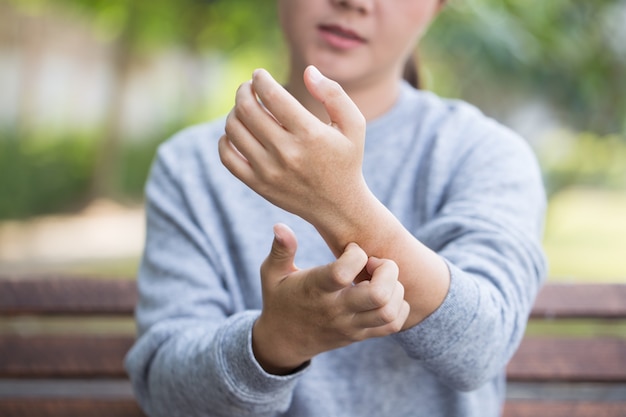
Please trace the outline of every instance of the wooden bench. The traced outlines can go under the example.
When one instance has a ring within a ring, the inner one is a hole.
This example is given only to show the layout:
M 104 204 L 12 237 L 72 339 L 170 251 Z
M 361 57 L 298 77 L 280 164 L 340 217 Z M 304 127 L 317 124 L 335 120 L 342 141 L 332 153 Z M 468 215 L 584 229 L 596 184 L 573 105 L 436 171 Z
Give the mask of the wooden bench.
M 137 417 L 143 415 L 136 403 L 122 365 L 123 358 L 134 341 L 133 309 L 137 295 L 134 281 L 54 276 L 32 277 L 0 277 L 0 416 L 78 416 Z M 609 417 L 626 416 L 626 284 L 584 285 L 550 284 L 544 287 L 537 300 L 527 334 L 520 348 L 508 367 L 508 390 L 504 416 L 509 417 Z

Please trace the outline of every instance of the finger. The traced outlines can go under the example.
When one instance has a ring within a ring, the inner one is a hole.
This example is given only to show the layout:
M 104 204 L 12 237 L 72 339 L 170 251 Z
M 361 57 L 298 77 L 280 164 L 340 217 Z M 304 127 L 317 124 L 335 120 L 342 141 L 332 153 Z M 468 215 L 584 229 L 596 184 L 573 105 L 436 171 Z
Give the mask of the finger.
M 264 69 L 258 69 L 254 71 L 252 79 L 252 86 L 254 90 L 263 104 L 278 122 L 288 131 L 293 133 L 297 133 L 303 130 L 313 130 L 315 126 L 319 125 L 320 121 L 307 110 L 288 92 Z
M 218 142 L 218 152 L 222 163 L 231 173 L 245 184 L 252 188 L 255 179 L 255 175 L 250 163 L 232 143 L 229 139 L 227 135 L 223 135 Z
M 251 135 L 265 147 L 276 147 L 281 145 L 273 142 L 285 135 L 285 130 L 280 124 L 259 101 L 250 81 L 242 85 L 237 91 L 235 98 L 235 104 L 233 111 L 238 121 L 249 131 Z
M 227 117 L 225 125 L 225 133 L 231 143 L 240 154 L 244 158 L 254 167 L 260 165 L 264 165 L 266 151 L 264 147 L 237 117 L 233 108 Z
M 312 284 L 325 291 L 332 292 L 340 290 L 351 285 L 356 277 L 363 269 L 367 262 L 367 255 L 356 243 L 350 243 L 336 261 L 329 264 L 324 267 L 319 269 Z
M 276 281 L 281 280 L 288 274 L 297 270 L 294 261 L 297 249 L 297 240 L 295 234 L 288 226 L 279 223 L 275 225 L 273 229 L 274 233 L 274 237 L 271 249 L 269 254 L 261 266 L 261 275 L 263 280 L 272 280 Z
M 374 309 L 357 313 L 353 316 L 352 321 L 353 325 L 363 328 L 371 328 L 385 326 L 396 321 L 400 315 L 402 317 L 405 300 L 404 299 L 404 288 L 398 281 L 388 302 L 388 303 L 381 307 Z
M 353 312 L 361 312 L 378 309 L 389 304 L 398 288 L 398 268 L 394 261 L 388 260 L 384 260 L 370 257 L 366 265 L 366 270 L 371 276 L 370 280 L 366 280 L 359 282 L 354 286 L 346 290 L 344 295 L 346 304 Z M 402 297 L 404 288 L 400 285 L 402 292 Z
M 389 336 L 388 335 L 396 333 L 402 330 L 405 323 L 409 315 L 410 311 L 410 306 L 406 301 L 402 301 L 401 305 L 400 310 L 397 315 L 395 320 L 390 323 L 377 327 L 368 328 L 364 332 L 364 336 L 368 338 Z
M 338 83 L 323 76 L 316 67 L 311 65 L 306 68 L 304 74 L 305 85 L 314 98 L 321 102 L 324 106 L 330 118 L 331 124 L 338 128 L 345 135 L 352 140 L 364 138 L 366 122 L 363 115 L 357 106 Z

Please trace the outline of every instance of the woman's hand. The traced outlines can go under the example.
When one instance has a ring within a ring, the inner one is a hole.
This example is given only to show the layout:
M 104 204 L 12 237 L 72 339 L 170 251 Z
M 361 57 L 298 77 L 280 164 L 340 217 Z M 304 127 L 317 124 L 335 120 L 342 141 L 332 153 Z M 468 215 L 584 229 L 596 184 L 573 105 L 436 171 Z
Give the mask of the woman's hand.
M 251 81 L 241 85 L 236 94 L 236 104 L 226 120 L 226 134 L 220 139 L 219 150 L 222 161 L 231 172 L 252 189 L 272 203 L 303 218 L 316 226 L 328 226 L 342 221 L 357 209 L 362 201 L 370 195 L 362 175 L 362 166 L 365 129 L 365 119 L 357 107 L 338 84 L 322 76 L 315 67 L 308 67 L 304 74 L 305 85 L 314 98 L 323 104 L 331 120 L 330 124 L 324 123 L 306 109 L 264 70 L 256 70 Z
M 337 260 L 327 265 L 307 270 L 300 270 L 293 264 L 297 246 L 296 237 L 286 225 L 279 224 L 274 227 L 275 237 L 271 251 L 261 267 L 263 299 L 263 310 L 253 328 L 252 343 L 255 356 L 263 368 L 270 373 L 279 374 L 288 373 L 320 353 L 369 338 L 385 336 L 400 331 L 409 314 L 409 305 L 404 299 L 404 289 L 398 280 L 398 268 L 393 261 L 369 257 L 357 244 L 349 244 Z M 364 267 L 371 276 L 370 280 L 355 282 L 356 278 Z

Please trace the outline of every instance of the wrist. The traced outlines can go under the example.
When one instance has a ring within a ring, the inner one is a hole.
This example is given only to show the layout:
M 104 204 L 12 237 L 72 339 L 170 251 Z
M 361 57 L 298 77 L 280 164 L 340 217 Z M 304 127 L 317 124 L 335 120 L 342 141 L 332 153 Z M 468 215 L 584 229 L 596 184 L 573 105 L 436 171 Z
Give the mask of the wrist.
M 287 339 L 283 337 L 283 332 L 277 332 L 273 331 L 267 326 L 263 316 L 261 315 L 254 324 L 252 330 L 252 348 L 255 358 L 261 367 L 268 373 L 276 375 L 287 375 L 296 371 L 307 363 L 312 358 L 302 357 L 295 354 Z
M 379 233 L 374 226 L 388 215 L 388 211 L 369 189 L 366 184 L 359 190 L 355 190 L 348 196 L 326 213 L 322 213 L 315 220 L 311 222 L 318 232 L 323 238 L 336 256 L 340 255 L 345 249 L 346 245 L 352 242 L 356 242 L 360 245 L 378 237 Z

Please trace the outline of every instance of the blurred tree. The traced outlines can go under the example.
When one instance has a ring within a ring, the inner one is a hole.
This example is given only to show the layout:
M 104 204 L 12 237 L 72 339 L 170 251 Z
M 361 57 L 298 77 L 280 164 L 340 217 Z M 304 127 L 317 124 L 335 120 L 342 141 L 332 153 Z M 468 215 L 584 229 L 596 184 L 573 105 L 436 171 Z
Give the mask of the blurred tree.
M 501 98 L 500 104 L 504 104 L 512 96 L 537 94 L 553 105 L 564 123 L 577 130 L 592 131 L 602 135 L 619 133 L 626 139 L 626 24 L 626 0 L 573 1 L 569 0 L 453 0 L 431 29 L 423 45 L 428 60 L 441 61 L 436 67 L 450 75 L 439 80 L 434 76 L 435 87 L 445 92 L 465 97 L 479 98 L 485 94 Z M 453 86 L 445 86 L 452 80 Z
M 277 36 L 274 0 L 151 0 L 60 0 L 50 3 L 40 0 L 11 0 L 17 8 L 36 10 L 43 14 L 51 8 L 73 14 L 89 24 L 100 38 L 111 44 L 113 80 L 108 99 L 108 111 L 99 141 L 99 150 L 95 164 L 91 194 L 95 196 L 111 194 L 119 157 L 120 142 L 122 138 L 123 94 L 128 84 L 133 64 L 145 56 L 173 46 L 186 49 L 193 53 L 199 53 L 204 50 L 218 50 L 227 53 L 239 48 L 259 48 L 275 50 Z
M 594 133 L 594 140 L 604 141 L 609 137 L 617 137 L 626 144 L 626 0 L 448 0 L 448 5 L 428 33 L 420 47 L 428 87 L 443 95 L 466 99 L 490 110 L 499 111 L 515 103 L 539 97 L 548 103 L 558 123 L 575 130 Z M 108 114 L 105 125 L 99 131 L 99 147 L 93 168 L 91 194 L 95 196 L 111 193 L 120 162 L 121 126 L 123 111 L 122 94 L 128 83 L 132 67 L 145 58 L 171 48 L 182 49 L 195 56 L 211 51 L 232 54 L 254 50 L 275 58 L 275 71 L 280 71 L 282 49 L 275 10 L 275 0 L 130 0 L 1 0 L 19 10 L 43 14 L 51 10 L 73 16 L 84 23 L 112 49 L 111 62 L 115 75 L 108 97 Z M 23 75 L 24 87 L 33 88 L 27 74 Z M 197 88 L 197 97 L 189 97 L 190 101 L 206 99 Z
M 271 6 L 274 2 L 259 0 L 255 1 L 256 7 L 248 1 L 240 0 L 95 0 L 62 0 L 68 5 L 91 18 L 95 27 L 114 44 L 114 72 L 116 76 L 109 103 L 109 113 L 101 141 L 101 147 L 94 171 L 92 192 L 93 196 L 111 193 L 116 165 L 120 148 L 123 92 L 128 81 L 133 61 L 143 54 L 174 45 L 179 45 L 195 53 L 203 49 L 217 49 L 227 52 L 242 45 L 250 47 L 267 47 L 257 42 L 265 38 L 252 35 L 261 32 L 267 32 L 266 24 L 274 20 L 274 7 L 263 7 L 263 3 Z

